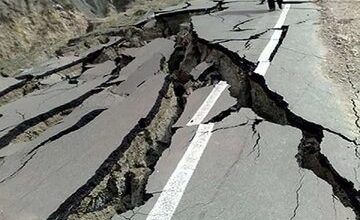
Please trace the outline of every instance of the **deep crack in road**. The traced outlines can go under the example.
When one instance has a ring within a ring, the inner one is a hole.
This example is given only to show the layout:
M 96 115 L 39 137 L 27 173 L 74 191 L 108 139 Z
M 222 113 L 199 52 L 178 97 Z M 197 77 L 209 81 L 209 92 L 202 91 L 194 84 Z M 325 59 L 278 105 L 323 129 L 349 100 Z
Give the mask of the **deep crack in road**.
M 187 128 L 182 120 L 189 120 L 188 109 L 195 108 L 212 87 L 224 80 L 228 85 L 229 98 L 234 102 L 228 105 L 221 106 L 203 121 L 205 125 L 215 124 L 212 133 L 216 136 L 241 129 L 250 143 L 239 143 L 239 148 L 250 148 L 247 157 L 254 157 L 254 163 L 260 163 L 260 158 L 268 158 L 268 154 L 262 151 L 268 147 L 266 126 L 273 126 L 271 130 L 281 127 L 301 133 L 301 139 L 288 142 L 298 142 L 297 154 L 287 159 L 298 162 L 298 168 L 309 170 L 331 188 L 333 194 L 343 206 L 351 209 L 360 220 L 360 193 L 348 175 L 343 175 L 336 165 L 323 153 L 325 133 L 346 143 L 356 151 L 359 145 L 356 139 L 329 126 L 311 120 L 295 112 L 284 96 L 271 88 L 266 77 L 255 73 L 258 62 L 246 56 L 244 51 L 249 51 L 274 31 L 281 31 L 278 41 L 269 58 L 269 63 L 275 60 L 293 27 L 287 25 L 277 28 L 256 27 L 259 17 L 233 21 L 227 16 L 243 6 L 241 2 L 211 1 L 210 2 L 190 3 L 159 12 L 131 27 L 121 27 L 105 34 L 110 39 L 108 43 L 87 52 L 76 58 L 62 58 L 54 63 L 25 73 L 18 77 L 19 82 L 0 92 L 0 104 L 4 113 L 0 120 L 5 120 L 0 133 L 1 172 L 0 179 L 0 208 L 6 220 L 14 217 L 24 220 L 22 210 L 30 211 L 33 207 L 37 219 L 110 219 L 119 214 L 131 212 L 131 216 L 123 219 L 134 219 L 137 215 L 135 209 L 147 204 L 159 195 L 148 193 L 149 178 L 156 173 L 158 163 L 179 141 L 179 132 L 195 134 L 193 128 Z M 204 35 L 202 21 L 211 17 L 221 17 L 220 24 L 231 20 L 228 38 L 216 38 L 220 33 Z M 295 207 L 288 219 L 296 219 L 300 208 L 300 192 L 306 186 L 304 173 L 297 182 Z M 221 187 L 231 179 L 231 175 L 243 159 L 241 150 L 236 160 L 225 173 L 227 177 L 221 181 Z M 244 50 L 240 53 L 223 43 L 231 43 L 244 40 Z M 227 121 L 241 116 L 245 110 L 254 114 L 249 118 L 231 123 Z M 37 204 L 27 205 L 33 198 L 49 204 L 46 208 L 38 208 Z M 28 103 L 46 105 L 39 111 L 25 107 Z M 57 183 L 61 185 L 50 200 L 46 195 Z M 16 111 L 21 113 L 22 121 L 9 113 L 18 106 L 22 108 Z M 60 97 L 50 103 L 39 104 L 54 94 Z M 15 190 L 29 178 L 33 178 L 23 189 Z M 357 126 L 358 119 L 355 100 L 352 99 Z M 203 203 L 209 205 L 221 194 L 217 191 L 210 202 Z M 97 67 L 111 60 L 105 70 Z M 237 34 L 249 36 L 245 38 L 232 38 Z M 69 94 L 66 99 L 59 88 Z M 294 2 L 290 4 L 307 4 L 307 2 Z M 61 78 L 50 78 L 58 73 Z M 340 150 L 346 146 L 335 146 Z M 188 141 L 186 134 L 182 141 Z M 297 25 L 307 25 L 303 21 Z M 80 175 L 76 179 L 71 175 Z M 75 71 L 76 75 L 68 74 Z

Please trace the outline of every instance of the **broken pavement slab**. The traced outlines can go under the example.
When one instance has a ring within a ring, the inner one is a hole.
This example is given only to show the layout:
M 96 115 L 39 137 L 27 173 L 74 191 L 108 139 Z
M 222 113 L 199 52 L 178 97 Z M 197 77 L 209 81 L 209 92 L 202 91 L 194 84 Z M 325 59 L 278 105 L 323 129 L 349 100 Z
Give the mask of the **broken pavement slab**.
M 93 65 L 90 67 L 86 67 L 89 68 L 89 69 L 85 71 L 77 78 L 78 80 L 87 81 L 93 80 L 99 77 L 103 77 L 111 74 L 116 68 L 117 67 L 114 61 L 111 61 L 109 60 L 99 64 Z
M 142 75 L 146 74 L 144 71 L 146 71 L 145 67 L 150 68 L 154 71 L 149 72 L 153 74 L 161 69 L 161 62 L 166 62 L 169 58 L 172 53 L 174 48 L 175 42 L 167 39 L 161 38 L 157 38 L 152 41 L 144 46 L 139 48 L 133 49 L 129 49 L 130 55 L 136 57 L 129 64 L 122 68 L 119 74 L 119 78 L 114 81 L 120 81 L 125 80 L 129 77 L 134 74 L 136 80 L 138 71 L 143 71 Z M 155 63 L 149 63 L 149 60 L 153 59 L 155 56 L 160 57 L 164 57 L 164 60 L 161 59 Z M 147 62 L 147 66 L 143 66 Z M 140 75 L 139 78 L 144 77 Z M 125 53 L 126 55 L 126 50 Z
M 198 77 L 204 76 L 204 77 L 212 72 L 213 63 L 202 62 L 193 69 L 190 73 L 190 75 L 192 75 L 194 80 L 198 80 L 200 78 Z
M 219 44 L 237 53 L 242 57 L 245 57 L 248 61 L 256 62 L 261 52 L 265 47 L 273 32 L 272 29 L 279 15 L 279 12 L 275 11 L 269 14 L 263 5 L 257 5 L 252 2 L 230 2 L 225 4 L 226 9 L 222 11 L 203 15 L 195 16 L 192 17 L 192 22 L 196 33 L 198 37 L 206 40 L 211 43 Z M 212 25 L 211 29 L 208 28 L 208 24 Z
M 340 137 L 328 132 L 324 132 L 324 137 L 322 142 L 322 146 L 321 150 L 324 155 L 326 155 L 334 169 L 338 171 L 340 175 L 344 177 L 353 183 L 356 190 L 360 189 L 360 184 L 358 175 L 360 166 L 359 155 L 359 146 L 354 145 L 354 143 L 350 143 L 341 138 Z
M 32 159 L 15 177 L 8 180 L 0 185 L 1 196 L 0 201 L 0 206 L 7 218 L 26 219 L 30 212 L 40 218 L 45 218 L 51 214 L 59 205 L 90 178 L 101 164 L 119 145 L 124 136 L 138 123 L 139 119 L 146 116 L 153 105 L 159 91 L 163 85 L 164 76 L 157 76 L 148 82 L 128 99 L 110 108 L 98 117 L 89 125 L 80 130 L 70 134 L 60 139 L 50 143 Z M 33 191 L 34 186 L 37 186 L 37 190 Z M 78 178 L 68 178 L 76 175 Z M 108 124 L 114 125 L 109 129 Z M 137 109 L 136 113 L 132 109 Z M 28 183 L 24 186 L 24 181 Z M 48 195 L 53 195 L 50 199 Z
M 70 85 L 66 83 L 56 86 L 42 94 L 40 89 L 39 93 L 33 93 L 29 96 L 11 103 L 2 107 L 1 112 L 7 117 L 1 118 L 2 125 L 2 129 L 3 129 L 23 123 L 28 120 L 33 120 L 37 117 L 43 115 L 43 119 L 46 119 L 47 115 L 51 116 L 51 114 L 65 110 L 68 108 L 72 108 L 73 105 L 78 106 L 85 99 L 91 96 L 91 93 L 95 93 L 100 92 L 96 87 L 100 85 L 105 82 L 108 78 L 100 78 L 93 81 L 77 86 Z M 6 129 L 7 133 L 10 129 Z M 0 133 L 4 134 L 4 130 Z M 50 112 L 49 115 L 45 113 Z
M 193 15 L 189 8 L 195 5 L 190 3 L 173 8 L 163 15 L 170 23 L 163 22 L 160 17 L 154 25 L 140 31 L 151 31 L 153 27 L 164 38 L 148 40 L 143 48 L 120 48 L 120 54 L 131 57 L 119 65 L 111 75 L 104 74 L 109 77 L 98 93 L 92 95 L 63 118 L 61 122 L 43 132 L 32 141 L 10 145 L 4 148 L 0 167 L 7 175 L 28 158 L 25 154 L 42 145 L 28 162 L 17 174 L 0 184 L 1 206 L 5 207 L 5 219 L 12 215 L 21 219 L 23 214 L 33 213 L 36 217 L 52 219 L 97 218 L 111 219 L 116 213 L 124 213 L 123 217 L 133 219 L 145 219 L 161 193 L 164 186 L 197 132 L 198 124 L 211 121 L 215 124 L 208 146 L 201 146 L 205 151 L 175 212 L 174 219 L 202 218 L 207 219 L 239 219 L 262 219 L 265 215 L 271 219 L 310 219 L 355 218 L 354 213 L 359 215 L 358 184 L 353 187 L 348 183 L 357 181 L 357 168 L 356 147 L 345 149 L 336 146 L 351 142 L 344 135 L 322 127 L 329 122 L 325 117 L 320 121 L 305 108 L 300 112 L 293 108 L 294 100 L 300 97 L 281 89 L 291 83 L 305 85 L 304 90 L 316 94 L 317 88 L 306 87 L 307 83 L 300 77 L 281 80 L 282 72 L 272 73 L 281 56 L 289 56 L 281 48 L 286 42 L 297 38 L 288 33 L 273 58 L 273 64 L 264 78 L 253 73 L 262 50 L 274 32 L 272 28 L 281 11 L 267 12 L 265 5 L 258 5 L 254 2 L 234 2 L 204 3 Z M 190 127 L 186 125 L 209 95 L 220 79 L 229 84 L 204 118 Z M 101 79 L 102 73 L 96 71 L 102 65 L 87 64 L 85 74 L 79 77 L 76 88 Z M 302 27 L 288 30 L 307 30 L 304 15 L 298 10 L 296 16 L 289 14 L 290 24 L 295 23 Z M 100 111 L 104 107 L 108 108 L 76 130 L 67 132 L 92 111 Z M 48 96 L 47 92 L 61 87 L 66 89 L 66 82 L 60 82 L 49 88 L 32 91 L 32 94 Z M 208 69 L 204 63 L 212 63 L 216 77 L 197 77 L 191 81 L 192 75 L 199 76 Z M 156 93 L 163 82 L 159 78 L 167 76 L 168 93 Z M 287 59 L 288 65 L 296 67 L 296 60 Z M 186 75 L 184 82 L 177 81 L 180 74 Z M 214 4 L 218 7 L 212 11 L 205 8 Z M 179 23 L 191 21 L 194 26 Z M 315 73 L 307 71 L 312 80 Z M 27 99 L 30 95 L 21 97 L 18 101 Z M 47 143 L 50 137 L 60 137 Z M 168 30 L 182 30 L 179 34 Z M 215 25 L 213 29 L 208 29 L 210 23 Z M 0 108 L 14 105 L 15 101 Z M 24 113 L 20 112 L 17 117 L 22 118 Z M 107 59 L 106 53 L 100 60 Z M 303 53 L 307 48 L 299 48 Z M 108 61 L 113 68 L 115 63 Z M 5 197 L 11 199 L 9 204 Z M 9 150 L 12 145 L 15 149 Z
M 309 171 L 300 169 L 294 157 L 297 152 L 297 146 L 302 133 L 294 129 L 265 122 L 256 125 L 255 130 L 262 135 L 259 140 L 254 133 L 253 121 L 258 117 L 250 110 L 242 109 L 239 113 L 235 113 L 215 125 L 212 136 L 205 152 L 201 159 L 177 209 L 172 219 L 204 218 L 209 219 L 257 219 L 267 215 L 271 219 L 288 219 L 295 218 L 306 219 L 315 217 L 317 219 L 331 219 L 335 217 L 343 219 L 354 218 L 353 214 L 350 210 L 336 204 L 336 211 L 334 210 L 331 189 L 326 184 L 319 180 Z M 111 219 L 114 220 L 123 220 L 131 216 L 131 220 L 142 220 L 146 218 L 166 182 L 164 176 L 170 176 L 172 172 L 168 170 L 174 169 L 179 159 L 174 159 L 178 153 L 176 149 L 184 150 L 182 146 L 189 143 L 177 141 L 176 134 L 168 153 L 164 153 L 160 159 L 154 173 L 150 178 L 147 187 L 148 193 L 153 193 L 153 197 L 145 205 Z M 186 128 L 178 134 L 190 138 L 189 131 L 187 136 L 183 133 L 190 128 Z M 312 193 L 315 187 L 317 193 Z
M 94 54 L 95 54 L 104 49 L 112 46 L 119 43 L 124 40 L 121 38 L 116 37 L 114 38 L 110 38 L 109 42 L 105 44 L 89 48 L 88 50 L 77 56 L 76 55 L 61 57 L 59 59 L 55 58 L 43 64 L 41 64 L 37 67 L 33 67 L 29 69 L 23 71 L 22 73 L 18 74 L 16 78 L 21 79 L 29 77 L 43 77 L 60 71 L 68 68 L 77 64 L 81 63 L 89 57 L 90 57 Z
M 204 123 L 217 115 L 221 113 L 220 110 L 227 110 L 222 108 L 224 107 L 218 105 L 221 104 L 228 105 L 229 102 L 231 102 L 233 106 L 236 103 L 233 98 L 230 98 L 229 95 L 228 85 L 224 82 L 220 82 L 214 86 L 208 86 L 198 89 L 191 93 L 187 99 L 187 103 L 183 112 L 181 116 L 174 126 L 177 127 L 189 126 L 193 126 L 198 124 L 198 122 L 194 122 L 191 120 L 198 116 L 201 119 L 199 121 Z M 216 87 L 221 83 L 222 83 L 223 88 Z M 216 92 L 219 93 L 219 98 L 213 98 L 216 97 Z M 209 109 L 209 113 L 207 115 L 206 113 Z M 219 107 L 215 107 L 213 110 L 214 105 Z M 213 97 L 210 97 L 212 93 Z M 207 103 L 203 103 L 207 101 Z
M 0 182 L 4 182 L 8 178 L 10 178 L 31 160 L 37 152 L 50 143 L 80 129 L 87 125 L 99 115 L 106 111 L 109 107 L 118 103 L 125 99 L 122 97 L 113 95 L 110 91 L 105 90 L 94 95 L 83 102 L 82 106 L 76 108 L 66 117 L 59 123 L 49 128 L 36 138 L 28 142 L 20 142 L 15 144 L 11 144 L 0 150 L 0 157 L 3 157 L 3 163 L 1 167 Z
M 21 80 L 14 79 L 16 78 L 8 77 L 0 77 L 0 91 L 4 91 L 5 90 L 21 82 L 19 81 Z M 3 92 L 0 92 L 1 93 Z
M 290 110 L 307 120 L 312 121 L 329 129 L 343 134 L 351 139 L 355 139 L 356 137 L 354 122 L 355 118 L 348 111 L 350 104 L 347 99 L 342 93 L 339 86 L 330 81 L 322 72 L 322 65 L 326 52 L 324 46 L 320 40 L 319 31 L 319 27 L 316 23 L 319 19 L 321 13 L 317 11 L 318 6 L 309 3 L 299 5 L 293 4 L 285 23 L 289 25 L 289 29 L 284 40 L 280 46 L 276 55 L 265 77 L 266 83 L 270 89 L 282 95 L 288 104 Z M 304 17 L 301 8 L 306 6 L 309 9 Z M 296 24 L 306 18 L 311 19 L 311 22 Z M 300 33 L 310 33 L 305 35 Z
M 216 8 L 221 1 L 219 2 L 215 1 L 203 0 L 196 0 L 187 2 L 171 7 L 169 7 L 163 10 L 155 12 L 155 17 L 168 16 L 172 15 L 173 14 L 179 14 L 185 12 L 187 13 L 200 11 L 209 10 Z
M 289 219 L 295 214 L 297 218 L 302 219 L 314 218 L 319 219 L 332 219 L 334 215 L 332 204 L 331 189 L 324 184 L 317 189 L 318 194 L 313 194 L 311 187 L 306 191 L 296 192 L 300 184 L 316 185 L 317 181 L 309 171 L 300 170 L 294 157 L 297 152 L 296 148 L 301 137 L 300 132 L 288 127 L 280 126 L 265 122 L 256 125 L 256 131 L 262 137 L 258 140 L 251 126 L 252 122 L 247 125 L 243 125 L 251 116 L 251 110 L 248 114 L 246 110 L 241 110 L 238 114 L 233 114 L 215 126 L 213 135 L 204 154 L 178 207 L 173 219 L 201 218 L 208 219 L 259 219 L 266 215 L 270 219 Z M 299 193 L 301 201 L 307 201 L 299 206 L 308 207 L 300 210 L 318 210 L 314 212 L 301 212 L 297 210 L 297 193 Z M 350 210 L 343 208 L 338 210 L 339 218 L 353 217 Z M 302 172 L 307 176 L 300 183 Z M 215 131 L 220 128 L 224 129 Z
M 111 60 L 102 64 L 96 65 L 91 69 L 84 72 L 82 76 L 78 80 L 78 84 L 74 85 L 70 84 L 66 81 L 61 81 L 49 87 L 40 88 L 30 94 L 25 94 L 23 98 L 14 96 L 14 101 L 2 107 L 1 112 L 7 116 L 2 119 L 2 133 L 9 130 L 25 120 L 29 120 L 38 116 L 42 113 L 50 112 L 55 110 L 64 104 L 64 109 L 68 102 L 69 103 L 73 102 L 76 107 L 76 99 L 81 99 L 82 95 L 95 91 L 97 87 L 108 81 L 112 72 L 116 67 Z M 94 72 L 98 75 L 90 76 Z

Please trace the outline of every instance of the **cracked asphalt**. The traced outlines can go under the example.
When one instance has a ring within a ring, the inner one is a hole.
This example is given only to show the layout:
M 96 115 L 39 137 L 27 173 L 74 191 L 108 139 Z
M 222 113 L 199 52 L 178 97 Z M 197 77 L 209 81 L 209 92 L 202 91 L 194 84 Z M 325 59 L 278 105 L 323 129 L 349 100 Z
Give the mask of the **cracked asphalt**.
M 157 220 L 210 219 L 304 219 L 360 219 L 360 185 L 358 174 L 360 166 L 359 135 L 358 92 L 351 99 L 343 93 L 339 85 L 327 78 L 322 68 L 327 50 L 320 36 L 320 7 L 310 1 L 286 1 L 284 9 L 271 12 L 257 1 L 224 1 L 196 0 L 153 13 L 133 26 L 115 28 L 103 34 L 109 40 L 78 55 L 75 51 L 26 70 L 14 78 L 0 78 L 0 220 L 66 219 Z M 349 80 L 355 92 L 357 86 Z

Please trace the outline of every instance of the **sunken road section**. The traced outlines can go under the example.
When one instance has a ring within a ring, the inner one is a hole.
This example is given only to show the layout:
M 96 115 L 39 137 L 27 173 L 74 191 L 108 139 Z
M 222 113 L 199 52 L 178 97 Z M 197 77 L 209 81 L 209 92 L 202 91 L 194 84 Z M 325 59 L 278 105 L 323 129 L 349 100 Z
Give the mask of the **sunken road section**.
M 131 51 L 154 39 L 161 38 L 172 39 L 175 43 L 175 47 L 168 59 L 162 59 L 158 65 L 164 80 L 155 102 L 145 117 L 139 119 L 137 123 L 126 135 L 115 149 L 88 180 L 63 202 L 48 218 L 53 220 L 60 219 L 109 219 L 116 214 L 123 213 L 145 203 L 152 195 L 145 191 L 147 181 L 163 151 L 170 146 L 172 137 L 178 128 L 173 126 L 181 115 L 187 102 L 187 98 L 194 90 L 210 85 L 214 85 L 221 80 L 228 82 L 231 96 L 236 98 L 237 104 L 208 121 L 207 123 L 219 122 L 242 108 L 249 108 L 263 119 L 253 122 L 253 131 L 256 136 L 255 126 L 263 120 L 280 125 L 287 125 L 300 130 L 303 136 L 299 143 L 296 157 L 299 167 L 311 170 L 314 174 L 332 187 L 334 194 L 345 207 L 350 207 L 360 220 L 360 193 L 354 188 L 354 184 L 339 174 L 325 155 L 321 153 L 321 143 L 326 131 L 338 136 L 348 142 L 357 146 L 356 141 L 320 125 L 306 120 L 290 111 L 282 96 L 270 90 L 267 86 L 264 77 L 255 73 L 256 64 L 240 56 L 217 43 L 201 39 L 193 29 L 190 16 L 225 10 L 227 2 L 219 1 L 212 7 L 204 9 L 184 10 L 155 14 L 152 19 L 156 21 L 154 26 L 148 25 L 148 20 L 138 23 L 136 27 L 121 27 L 119 31 L 114 31 L 107 34 L 120 36 L 123 40 L 92 55 L 91 61 L 86 60 L 87 64 L 108 59 L 116 61 L 117 68 L 111 72 L 107 81 L 70 102 L 61 105 L 33 118 L 25 120 L 17 125 L 0 138 L 0 148 L 9 147 L 14 140 L 40 123 L 56 120 L 55 124 L 61 123 L 90 98 L 99 94 L 121 84 L 125 79 L 121 79 L 121 70 L 137 60 L 129 57 L 135 56 Z M 77 130 L 81 130 L 106 111 L 107 108 L 99 108 L 84 116 L 76 123 L 41 142 L 28 152 L 30 156 L 40 148 L 45 148 L 48 143 L 56 141 Z M 43 90 L 31 77 L 2 92 L 0 98 L 2 105 L 10 105 L 12 101 L 20 100 L 36 90 Z M 196 78 L 190 72 L 202 62 L 212 63 L 211 70 L 207 69 Z M 288 27 L 283 25 L 281 39 L 270 58 L 274 57 L 287 33 Z M 27 165 L 27 161 L 14 173 L 1 182 L 11 180 Z M 31 138 L 37 140 L 44 132 L 44 130 Z M 9 99 L 11 93 L 16 94 Z M 136 86 L 142 87 L 143 83 Z

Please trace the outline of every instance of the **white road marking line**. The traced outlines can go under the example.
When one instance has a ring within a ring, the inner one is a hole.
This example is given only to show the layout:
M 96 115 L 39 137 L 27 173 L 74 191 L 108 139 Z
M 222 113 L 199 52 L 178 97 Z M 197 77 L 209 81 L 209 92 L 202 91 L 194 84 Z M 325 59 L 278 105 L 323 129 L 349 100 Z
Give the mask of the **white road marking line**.
M 198 163 L 203 153 L 212 134 L 214 123 L 202 124 L 200 123 L 202 122 L 223 92 L 229 85 L 224 81 L 220 81 L 214 88 L 188 123 L 187 126 L 199 125 L 195 135 L 188 148 L 169 179 L 153 208 L 145 220 L 170 220 L 172 217 L 178 205 Z
M 276 29 L 280 29 L 284 24 L 286 17 L 291 5 L 289 4 L 285 4 L 281 14 L 275 26 L 273 27 Z
M 275 30 L 271 38 L 266 46 L 260 55 L 258 59 L 258 64 L 254 72 L 260 75 L 265 76 L 266 73 L 270 65 L 270 59 L 271 55 L 275 49 L 279 42 L 281 37 L 282 31 L 283 30 Z M 283 25 L 285 21 L 287 15 L 290 8 L 290 4 L 285 4 L 281 14 L 275 26 L 273 27 L 276 29 L 280 29 Z
M 279 30 L 275 30 L 271 38 L 271 40 L 280 40 L 281 36 L 283 31 L 281 29 Z
M 180 201 L 202 155 L 212 134 L 214 123 L 204 124 L 200 124 L 207 115 L 216 102 L 217 100 L 228 85 L 225 81 L 222 81 L 217 84 L 190 121 L 188 122 L 187 126 L 199 125 L 196 133 L 188 148 L 169 179 L 164 188 L 157 201 L 147 217 L 146 220 L 171 220 L 172 217 Z M 281 30 L 276 30 L 273 34 L 268 44 L 262 53 L 259 58 L 259 63 L 255 71 L 255 72 L 264 76 L 270 65 L 269 59 L 273 50 L 274 50 L 281 36 Z M 274 28 L 281 28 L 284 23 L 285 19 L 291 5 L 286 5 L 280 16 Z
M 208 124 L 200 124 L 196 133 L 193 139 L 185 153 L 164 188 L 162 192 L 155 205 L 145 220 L 171 220 L 172 217 L 181 199 L 184 192 L 203 153 L 212 134 L 214 123 L 210 123 Z
M 266 46 L 260 55 L 258 59 L 259 63 L 260 62 L 268 61 L 269 60 L 271 55 L 275 49 L 278 44 L 279 41 L 282 33 L 282 30 L 275 30 L 271 38 Z
M 228 84 L 224 81 L 220 81 L 213 89 L 206 99 L 200 107 L 195 114 L 187 124 L 187 126 L 191 126 L 198 125 L 202 122 L 207 115 L 218 99 L 223 91 L 228 87 Z
M 270 61 L 266 60 L 268 61 L 260 61 L 257 66 L 254 72 L 260 75 L 264 76 L 266 73 L 270 65 Z

